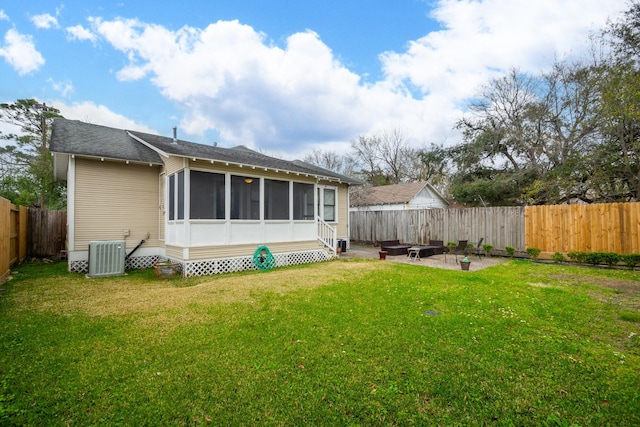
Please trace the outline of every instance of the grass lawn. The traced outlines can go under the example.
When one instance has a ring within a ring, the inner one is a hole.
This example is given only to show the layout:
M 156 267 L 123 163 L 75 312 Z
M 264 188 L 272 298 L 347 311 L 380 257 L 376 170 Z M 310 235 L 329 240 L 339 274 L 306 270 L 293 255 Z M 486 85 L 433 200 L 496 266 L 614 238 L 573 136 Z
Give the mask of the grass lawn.
M 540 264 L 515 260 L 477 272 L 451 271 L 398 263 L 352 259 L 272 270 L 187 279 L 158 280 L 152 270 L 132 272 L 119 278 L 90 279 L 66 272 L 66 263 L 20 266 L 0 297 L 0 425 L 519 425 L 571 426 L 576 425 L 640 425 L 640 273 Z

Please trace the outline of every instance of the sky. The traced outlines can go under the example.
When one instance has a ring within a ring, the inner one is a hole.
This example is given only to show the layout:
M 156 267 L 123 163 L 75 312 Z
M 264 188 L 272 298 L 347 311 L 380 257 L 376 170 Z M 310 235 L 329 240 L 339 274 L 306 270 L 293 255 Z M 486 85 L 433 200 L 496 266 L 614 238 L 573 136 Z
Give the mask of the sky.
M 461 137 L 454 127 L 482 86 L 513 68 L 536 75 L 549 69 L 555 61 L 585 56 L 591 35 L 603 29 L 609 19 L 617 19 L 628 6 L 627 0 L 220 0 L 146 1 L 110 0 L 31 1 L 3 0 L 0 4 L 0 103 L 31 97 L 59 109 L 64 117 L 107 126 L 171 136 L 175 125 L 180 139 L 225 147 L 242 145 L 287 159 L 301 158 L 314 149 L 347 153 L 351 139 L 398 129 L 412 147 L 460 144 Z

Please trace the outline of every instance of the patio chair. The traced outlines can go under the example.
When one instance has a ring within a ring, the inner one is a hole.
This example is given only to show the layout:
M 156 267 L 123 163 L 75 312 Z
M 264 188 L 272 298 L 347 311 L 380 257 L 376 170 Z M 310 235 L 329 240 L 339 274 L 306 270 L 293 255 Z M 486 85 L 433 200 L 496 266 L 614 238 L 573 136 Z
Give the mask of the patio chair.
M 456 263 L 458 263 L 458 254 L 465 255 L 467 254 L 468 250 L 468 240 L 459 240 L 457 246 L 453 249 L 453 253 L 455 254 Z
M 479 259 L 481 259 L 481 255 L 482 245 L 484 238 L 480 238 L 480 239 L 476 247 L 471 249 L 470 248 L 470 253 L 475 254 L 477 255 Z
M 445 261 L 446 263 L 446 258 L 447 252 L 449 255 L 454 254 L 455 256 L 456 263 L 458 263 L 457 255 L 460 254 L 466 254 L 468 249 L 467 248 L 468 240 L 459 240 L 457 245 L 453 248 L 449 247 L 446 249 L 448 249 L 445 253 Z

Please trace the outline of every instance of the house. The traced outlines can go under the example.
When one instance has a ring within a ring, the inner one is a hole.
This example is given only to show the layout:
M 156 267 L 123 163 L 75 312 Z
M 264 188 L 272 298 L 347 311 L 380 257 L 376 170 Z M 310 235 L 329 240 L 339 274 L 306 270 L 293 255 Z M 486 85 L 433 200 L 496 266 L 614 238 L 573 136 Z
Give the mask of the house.
M 432 186 L 426 182 L 416 182 L 412 183 L 406 183 L 363 188 L 363 187 L 357 188 L 356 193 L 352 196 L 351 201 L 350 211 L 372 211 L 395 210 L 445 208 L 448 206 L 448 201 Z
M 335 257 L 338 241 L 349 239 L 348 207 L 349 201 L 348 188 L 358 182 L 338 174 L 300 161 L 288 161 L 268 156 L 244 147 L 223 148 L 177 140 L 175 127 L 173 138 L 114 128 L 59 118 L 54 120 L 50 144 L 56 178 L 67 181 L 68 232 L 67 251 L 70 271 L 85 272 L 88 268 L 88 246 L 91 241 L 125 240 L 128 268 L 149 268 L 161 257 L 181 263 L 184 276 L 196 276 L 256 268 L 252 263 L 257 246 L 266 245 L 276 260 L 276 265 L 281 266 L 326 260 Z

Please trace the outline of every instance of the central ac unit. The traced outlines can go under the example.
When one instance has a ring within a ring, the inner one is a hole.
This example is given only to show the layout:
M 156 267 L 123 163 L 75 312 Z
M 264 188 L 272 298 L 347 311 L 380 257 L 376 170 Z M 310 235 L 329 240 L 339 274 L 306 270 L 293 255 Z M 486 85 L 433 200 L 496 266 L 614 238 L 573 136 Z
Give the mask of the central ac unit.
M 125 241 L 120 240 L 118 241 L 93 241 L 89 242 L 89 277 L 102 277 L 118 275 L 125 275 L 125 260 L 126 250 Z

